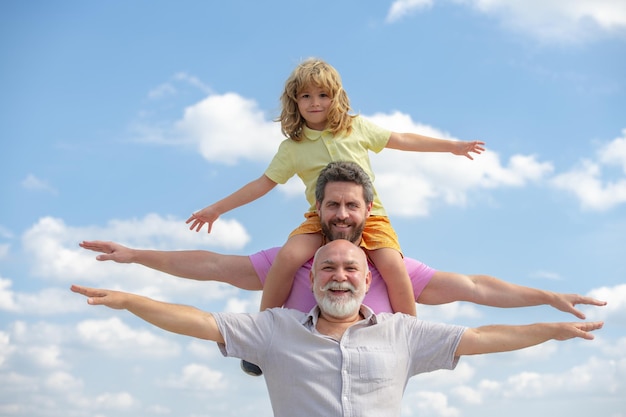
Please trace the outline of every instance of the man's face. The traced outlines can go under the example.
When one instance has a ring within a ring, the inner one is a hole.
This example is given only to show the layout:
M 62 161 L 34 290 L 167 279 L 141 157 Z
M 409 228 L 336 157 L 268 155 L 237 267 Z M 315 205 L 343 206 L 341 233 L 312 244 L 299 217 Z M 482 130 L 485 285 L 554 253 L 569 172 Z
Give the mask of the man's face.
M 321 223 L 322 231 L 328 240 L 346 239 L 353 243 L 357 244 L 360 242 L 366 218 L 369 216 L 372 204 L 366 204 L 363 195 L 363 190 L 362 186 L 349 182 L 329 182 L 325 188 L 325 196 L 323 201 L 317 203 L 317 208 Z
M 311 273 L 311 277 L 314 296 L 323 314 L 336 319 L 349 319 L 358 314 L 362 302 L 371 282 L 371 274 L 368 269 L 364 251 L 347 240 L 340 239 L 329 243 L 321 248 L 316 255 Z

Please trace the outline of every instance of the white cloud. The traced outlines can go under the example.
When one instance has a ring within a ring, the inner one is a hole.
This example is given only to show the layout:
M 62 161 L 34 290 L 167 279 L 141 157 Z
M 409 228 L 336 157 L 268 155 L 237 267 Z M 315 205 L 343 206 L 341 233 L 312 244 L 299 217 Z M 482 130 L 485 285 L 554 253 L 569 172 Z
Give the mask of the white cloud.
M 151 99 L 160 99 L 168 96 L 173 95 L 177 92 L 176 87 L 169 83 L 163 83 L 148 92 L 148 97 Z
M 81 310 L 75 302 L 76 300 L 67 289 L 51 288 L 44 288 L 32 293 L 16 292 L 11 289 L 13 281 L 0 278 L 0 311 L 4 311 L 26 315 L 44 316 L 63 313 L 75 312 Z
M 171 376 L 161 383 L 163 386 L 190 391 L 197 391 L 204 392 L 225 389 L 224 376 L 221 372 L 213 370 L 203 365 L 197 364 L 189 364 L 184 367 L 179 375 Z
M 605 179 L 609 174 L 602 174 L 613 166 L 619 166 L 625 175 L 626 173 L 626 129 L 622 131 L 624 137 L 619 137 L 598 149 L 596 160 L 583 159 L 577 167 L 556 176 L 551 180 L 551 184 L 556 188 L 564 190 L 576 196 L 579 200 L 582 209 L 597 211 L 609 210 L 626 202 L 626 175 L 618 176 L 613 180 Z
M 46 387 L 54 391 L 69 392 L 78 392 L 82 391 L 84 384 L 82 380 L 66 372 L 58 371 L 51 374 L 45 379 L 44 383 Z
M 180 82 L 184 82 L 198 89 L 206 94 L 213 94 L 212 89 L 207 85 L 203 83 L 200 79 L 185 72 L 180 72 L 174 75 L 174 79 Z
M 130 242 L 133 247 L 172 250 L 194 247 L 210 247 L 230 250 L 242 248 L 250 238 L 243 226 L 235 220 L 221 219 L 215 223 L 211 234 L 190 232 L 182 220 L 171 217 L 164 218 L 156 214 L 148 214 L 142 219 L 120 220 L 112 220 L 104 227 L 74 227 L 66 225 L 62 218 L 44 217 L 24 233 L 22 240 L 25 250 L 32 255 L 34 272 L 41 276 L 55 278 L 65 282 L 70 279 L 98 274 L 93 269 L 93 254 L 78 247 L 78 242 L 94 238 L 122 242 Z
M 417 313 L 420 319 L 428 321 L 439 321 L 453 323 L 463 318 L 469 318 L 474 319 L 484 317 L 475 304 L 460 302 L 451 303 L 440 305 L 418 305 L 418 309 Z
M 202 340 L 192 338 L 185 349 L 195 356 L 204 360 L 208 360 L 206 359 L 219 356 L 221 359 L 221 355 L 217 349 L 214 343 L 209 342 Z
M 553 42 L 576 42 L 585 41 L 601 35 L 614 35 L 623 36 L 626 32 L 626 3 L 621 0 L 552 0 L 548 1 L 536 0 L 449 0 L 449 2 L 465 5 L 476 11 L 499 20 L 501 26 L 507 29 L 526 34 L 539 40 Z M 426 0 L 397 0 L 391 6 L 387 16 L 387 22 L 394 22 L 417 11 L 430 7 L 433 2 Z
M 626 174 L 626 129 L 622 129 L 622 137 L 618 137 L 606 145 L 600 148 L 598 152 L 598 158 L 601 163 L 608 166 L 615 165 L 620 166 L 624 174 Z
M 422 415 L 431 415 L 443 417 L 456 417 L 461 415 L 460 409 L 450 406 L 448 403 L 448 398 L 443 392 L 421 391 L 420 392 L 412 393 L 406 402 L 411 410 L 411 415 L 421 416 Z
M 125 356 L 132 355 L 140 357 L 167 358 L 178 356 L 180 352 L 180 346 L 166 337 L 156 334 L 151 330 L 131 328 L 116 316 L 105 320 L 83 320 L 76 325 L 76 329 L 82 342 L 96 349 L 113 356 Z
M 53 187 L 48 184 L 47 181 L 40 179 L 33 174 L 28 174 L 26 178 L 22 180 L 21 185 L 26 189 L 36 191 L 43 191 L 54 195 L 58 195 L 58 191 Z
M 479 405 L 483 403 L 483 399 L 482 394 L 479 390 L 466 386 L 460 386 L 452 389 L 451 391 L 454 395 L 458 397 L 464 402 L 468 404 Z
M 371 156 L 372 164 L 376 176 L 375 185 L 384 203 L 389 215 L 404 216 L 427 216 L 438 200 L 450 205 L 463 206 L 468 203 L 468 195 L 472 190 L 505 187 L 519 187 L 540 181 L 553 170 L 552 163 L 537 161 L 536 156 L 515 155 L 510 158 L 507 166 L 503 166 L 497 153 L 487 150 L 473 160 L 450 154 L 432 153 L 425 155 L 420 153 L 396 151 L 387 149 L 379 154 Z M 414 122 L 409 115 L 396 112 L 390 114 L 376 114 L 366 117 L 378 125 L 393 131 L 402 132 L 414 132 L 428 136 L 454 140 L 458 140 L 448 133 L 427 125 Z
M 434 0 L 395 0 L 392 4 L 386 18 L 386 22 L 391 23 L 395 22 L 420 10 L 426 9 L 432 7 Z
M 591 357 L 585 362 L 571 368 L 561 373 L 542 373 L 526 371 L 511 375 L 501 382 L 484 380 L 472 389 L 477 390 L 485 402 L 495 399 L 507 399 L 511 400 L 519 399 L 557 397 L 567 395 L 576 395 L 576 393 L 596 394 L 604 394 L 608 392 L 617 393 L 626 393 L 626 385 L 623 381 L 626 368 L 623 367 L 616 369 L 616 361 Z
M 207 160 L 232 165 L 241 159 L 261 161 L 268 160 L 275 152 L 282 138 L 278 123 L 266 120 L 264 113 L 259 109 L 256 102 L 233 93 L 210 96 L 198 103 L 185 109 L 183 118 L 175 124 L 176 130 L 186 140 L 195 143 L 203 157 Z
M 47 345 L 45 346 L 29 346 L 27 352 L 30 357 L 40 366 L 44 368 L 57 368 L 63 365 L 63 361 L 60 359 L 61 353 L 61 348 L 57 345 Z
M 5 363 L 7 359 L 15 350 L 15 348 L 10 342 L 9 334 L 4 332 L 0 331 L 0 367 Z
M 555 176 L 550 183 L 556 188 L 564 190 L 575 195 L 578 199 L 582 209 L 597 211 L 606 211 L 626 202 L 626 178 L 611 182 L 603 182 L 601 175 L 601 166 L 594 162 L 589 160 L 583 160 L 579 166 L 565 173 Z
M 601 287 L 590 291 L 589 296 L 602 300 L 607 301 L 607 305 L 600 308 L 592 308 L 594 309 L 584 310 L 588 320 L 601 320 L 605 321 L 609 319 L 626 325 L 626 283 L 612 287 Z
M 257 312 L 260 304 L 262 294 L 259 290 L 259 292 L 247 293 L 245 298 L 237 298 L 233 297 L 229 298 L 223 311 L 225 312 L 242 313 L 248 313 Z
M 138 405 L 137 401 L 130 393 L 124 392 L 120 392 L 118 393 L 105 393 L 98 396 L 94 399 L 96 408 L 118 410 L 126 410 Z

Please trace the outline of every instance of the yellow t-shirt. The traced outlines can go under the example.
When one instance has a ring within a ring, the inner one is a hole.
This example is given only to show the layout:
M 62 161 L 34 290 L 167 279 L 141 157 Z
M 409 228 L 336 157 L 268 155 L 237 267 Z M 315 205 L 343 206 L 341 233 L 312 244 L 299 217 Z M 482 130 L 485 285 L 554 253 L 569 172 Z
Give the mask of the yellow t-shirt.
M 336 161 L 351 161 L 359 164 L 368 175 L 373 184 L 375 177 L 371 167 L 368 151 L 377 153 L 384 149 L 391 135 L 391 131 L 380 127 L 358 116 L 353 119 L 351 135 L 345 136 L 334 136 L 328 131 L 317 131 L 304 127 L 304 137 L 299 143 L 290 139 L 285 139 L 265 172 L 266 177 L 279 184 L 284 184 L 294 175 L 298 175 L 306 186 L 305 196 L 310 205 L 309 211 L 315 211 L 315 187 L 320 172 L 328 163 Z M 371 215 L 387 216 L 375 188 L 374 187 L 374 200 Z

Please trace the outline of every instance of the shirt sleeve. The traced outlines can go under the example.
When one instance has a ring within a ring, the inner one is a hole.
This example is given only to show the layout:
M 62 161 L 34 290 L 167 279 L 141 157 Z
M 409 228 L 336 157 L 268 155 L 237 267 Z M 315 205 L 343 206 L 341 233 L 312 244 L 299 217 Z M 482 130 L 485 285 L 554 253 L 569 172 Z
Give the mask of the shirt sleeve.
M 295 276 L 289 296 L 285 302 L 284 307 L 301 311 L 307 313 L 316 303 L 314 297 L 311 291 L 310 281 L 309 277 L 312 266 L 311 260 L 298 269 Z M 280 248 L 281 247 L 275 247 L 270 249 L 261 251 L 248 256 L 263 286 L 270 268 Z
M 290 150 L 293 144 L 289 143 L 290 139 L 284 139 L 281 143 L 277 152 L 274 156 L 268 167 L 264 173 L 267 177 L 278 184 L 284 184 L 292 177 L 296 174 L 295 159 L 291 156 L 291 152 Z
M 363 137 L 368 138 L 368 147 L 372 152 L 377 153 L 381 152 L 386 146 L 390 138 L 392 132 L 389 130 L 379 126 L 365 118 L 358 116 L 353 122 L 358 124 L 358 128 L 361 132 Z
M 213 316 L 224 339 L 225 343 L 218 343 L 221 352 L 224 356 L 241 358 L 254 363 L 259 363 L 259 359 L 264 356 L 270 343 L 271 338 L 273 334 L 273 316 L 270 309 L 265 311 L 253 314 L 231 313 L 213 313 Z
M 404 260 L 410 280 L 411 279 L 415 300 L 417 300 L 426 286 L 428 285 L 436 270 L 421 262 L 415 259 L 405 257 Z
M 425 321 L 410 317 L 409 320 L 414 320 L 414 324 L 410 327 L 409 338 L 410 362 L 409 367 L 411 375 L 442 369 L 454 369 L 458 363 L 459 357 L 455 355 L 457 348 L 466 329 L 464 326 L 446 324 L 442 323 Z

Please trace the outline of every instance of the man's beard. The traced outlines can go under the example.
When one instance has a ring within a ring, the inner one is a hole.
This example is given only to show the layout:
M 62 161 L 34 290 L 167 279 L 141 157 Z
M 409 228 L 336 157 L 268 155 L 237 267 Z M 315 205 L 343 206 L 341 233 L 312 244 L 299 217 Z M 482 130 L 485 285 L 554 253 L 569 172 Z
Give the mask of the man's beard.
M 339 231 L 333 232 L 331 225 L 331 222 L 322 222 L 321 227 L 323 235 L 330 241 L 344 239 L 358 245 L 361 240 L 363 231 L 364 230 L 365 222 L 363 222 L 357 225 L 352 225 L 353 227 L 346 231 Z
M 317 291 L 314 291 L 315 298 L 322 311 L 332 317 L 339 318 L 345 318 L 357 313 L 364 298 L 364 294 L 357 290 L 349 283 L 342 283 L 331 281 Z M 345 298 L 345 296 L 337 297 L 333 295 L 331 290 L 344 290 L 346 289 L 350 290 L 352 296 Z

